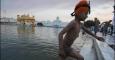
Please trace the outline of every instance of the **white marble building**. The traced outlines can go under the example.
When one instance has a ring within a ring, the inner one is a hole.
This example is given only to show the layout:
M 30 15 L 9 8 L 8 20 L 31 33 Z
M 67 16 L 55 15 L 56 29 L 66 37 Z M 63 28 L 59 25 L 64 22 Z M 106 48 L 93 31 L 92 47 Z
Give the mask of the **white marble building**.
M 57 18 L 53 21 L 48 20 L 46 21 L 42 21 L 43 25 L 49 27 L 57 27 L 55 28 L 65 27 L 67 24 L 67 22 L 62 22 L 59 17 L 55 17 Z

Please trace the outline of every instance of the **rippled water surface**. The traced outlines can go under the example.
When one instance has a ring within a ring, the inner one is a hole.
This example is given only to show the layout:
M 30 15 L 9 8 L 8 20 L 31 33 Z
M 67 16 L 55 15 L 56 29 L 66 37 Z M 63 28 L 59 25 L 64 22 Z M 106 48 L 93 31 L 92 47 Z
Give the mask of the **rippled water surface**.
M 58 48 L 58 41 L 57 36 L 59 32 L 62 29 L 58 28 L 39 27 L 31 28 L 33 27 L 23 26 L 7 25 L 1 25 L 1 60 L 58 60 L 58 54 L 57 56 Z
M 61 28 L 57 28 L 43 27 L 33 27 L 27 26 L 17 25 L 19 26 L 15 25 L 1 25 L 1 60 L 58 60 L 58 38 L 57 38 L 59 31 L 60 33 Z

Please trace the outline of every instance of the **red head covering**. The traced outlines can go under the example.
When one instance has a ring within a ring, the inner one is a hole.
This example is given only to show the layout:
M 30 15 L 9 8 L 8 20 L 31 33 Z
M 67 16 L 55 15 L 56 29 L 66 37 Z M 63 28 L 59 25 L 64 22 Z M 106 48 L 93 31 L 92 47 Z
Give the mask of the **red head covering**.
M 88 2 L 86 1 L 88 0 L 81 0 L 76 6 L 74 10 L 74 12 L 77 16 L 78 15 L 82 13 L 88 13 L 90 9 L 89 6 Z

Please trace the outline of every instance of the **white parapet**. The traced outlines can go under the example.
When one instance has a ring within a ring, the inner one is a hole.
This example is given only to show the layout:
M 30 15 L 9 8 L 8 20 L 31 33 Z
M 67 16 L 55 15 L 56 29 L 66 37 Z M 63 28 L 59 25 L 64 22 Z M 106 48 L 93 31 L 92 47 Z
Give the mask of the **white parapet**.
M 94 40 L 94 44 L 97 52 L 98 58 L 98 60 L 114 60 L 115 58 L 115 54 L 114 50 L 110 47 L 109 47 L 107 43 L 96 40 Z
M 98 40 L 91 36 L 86 35 L 88 36 L 83 36 L 84 39 L 86 39 L 86 41 L 82 49 L 81 48 L 81 53 L 84 58 L 84 60 L 115 60 L 115 51 L 110 47 L 109 46 L 106 42 L 102 42 Z M 92 42 L 91 43 L 91 41 L 92 41 Z

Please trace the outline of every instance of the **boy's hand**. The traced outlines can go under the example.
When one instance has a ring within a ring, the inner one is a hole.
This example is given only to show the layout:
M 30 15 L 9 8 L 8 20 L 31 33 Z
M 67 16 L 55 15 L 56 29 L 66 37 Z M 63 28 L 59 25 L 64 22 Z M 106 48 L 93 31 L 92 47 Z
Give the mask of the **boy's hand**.
M 98 40 L 104 42 L 105 40 L 105 39 L 101 37 L 97 37 Z

